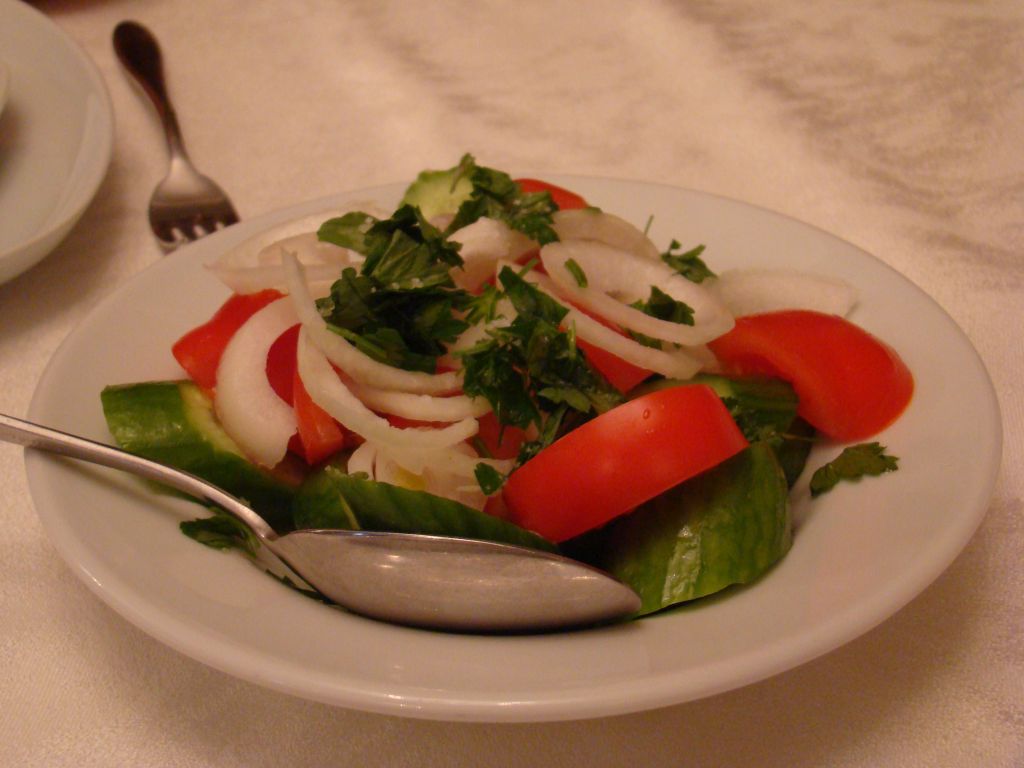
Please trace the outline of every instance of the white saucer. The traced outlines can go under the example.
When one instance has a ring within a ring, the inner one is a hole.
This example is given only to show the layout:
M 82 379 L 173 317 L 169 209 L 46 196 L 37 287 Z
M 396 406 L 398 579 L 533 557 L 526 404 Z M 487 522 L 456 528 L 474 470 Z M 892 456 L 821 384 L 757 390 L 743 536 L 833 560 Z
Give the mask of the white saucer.
M 6 282 L 36 264 L 59 244 L 84 212 L 107 172 L 113 145 L 113 114 L 110 99 L 100 73 L 82 49 L 42 13 L 17 0 L 0 0 L 0 108 L 0 283 Z

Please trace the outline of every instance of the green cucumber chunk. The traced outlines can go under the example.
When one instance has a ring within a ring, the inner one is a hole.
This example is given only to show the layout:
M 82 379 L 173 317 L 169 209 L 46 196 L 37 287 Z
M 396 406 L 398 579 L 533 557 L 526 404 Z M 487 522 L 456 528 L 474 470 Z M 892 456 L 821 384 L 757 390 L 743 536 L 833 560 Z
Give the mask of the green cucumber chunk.
M 263 470 L 250 462 L 216 420 L 211 402 L 198 386 L 188 381 L 164 381 L 110 386 L 101 392 L 101 402 L 109 430 L 118 446 L 129 452 L 182 469 L 209 481 L 250 504 L 275 529 L 280 532 L 292 529 L 291 505 L 297 486 Z
M 638 509 L 567 547 L 570 553 L 608 571 L 637 591 L 643 602 L 637 615 L 644 615 L 721 591 L 729 586 L 753 582 L 785 555 L 792 543 L 792 533 L 786 480 L 772 447 L 759 442 L 716 467 L 641 505 Z
M 439 215 L 456 213 L 462 203 L 469 199 L 473 190 L 473 184 L 464 173 L 461 165 L 445 170 L 430 170 L 421 172 L 405 192 L 400 205 L 411 205 L 419 208 L 425 219 L 429 220 Z
M 331 528 L 418 533 L 489 540 L 553 551 L 554 544 L 509 522 L 450 500 L 427 493 L 367 479 L 362 475 L 349 475 L 330 464 L 313 473 L 303 484 L 294 501 L 294 520 L 296 528 Z

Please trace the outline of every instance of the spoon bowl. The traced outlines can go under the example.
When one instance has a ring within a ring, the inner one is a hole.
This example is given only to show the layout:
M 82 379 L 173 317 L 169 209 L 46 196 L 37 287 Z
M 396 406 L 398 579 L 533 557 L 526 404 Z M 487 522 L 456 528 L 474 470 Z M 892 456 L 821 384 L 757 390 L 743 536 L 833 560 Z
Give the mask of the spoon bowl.
M 361 615 L 397 624 L 461 632 L 539 632 L 611 622 L 636 612 L 641 601 L 633 590 L 599 569 L 554 553 L 491 541 L 420 534 L 322 529 L 298 530 L 280 536 L 248 506 L 218 487 L 191 474 L 85 438 L 0 414 L 0 440 L 126 471 L 175 488 L 208 505 L 218 507 L 248 527 L 269 552 L 328 600 Z

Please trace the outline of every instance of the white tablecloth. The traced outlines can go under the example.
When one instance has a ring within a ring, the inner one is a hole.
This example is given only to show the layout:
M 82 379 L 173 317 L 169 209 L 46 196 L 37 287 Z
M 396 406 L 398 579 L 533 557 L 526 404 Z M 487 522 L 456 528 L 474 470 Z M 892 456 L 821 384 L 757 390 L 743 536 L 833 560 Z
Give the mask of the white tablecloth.
M 163 40 L 172 94 L 195 162 L 230 191 L 244 218 L 343 190 L 405 180 L 423 167 L 448 167 L 468 150 L 489 166 L 650 180 L 736 197 L 818 225 L 878 255 L 932 295 L 965 330 L 986 362 L 1001 399 L 1006 435 L 1003 472 L 985 522 L 953 566 L 910 605 L 869 633 L 816 661 L 747 688 L 671 708 L 599 720 L 531 725 L 451 724 L 366 714 L 304 701 L 226 676 L 170 650 L 124 621 L 77 581 L 49 544 L 32 509 L 20 450 L 0 447 L 0 763 L 13 766 L 498 765 L 1018 766 L 1024 764 L 1024 582 L 1021 320 L 1024 306 L 1024 6 L 1014 1 L 753 2 L 565 1 L 403 3 L 383 0 L 149 0 L 42 0 L 34 4 L 84 47 L 106 78 L 115 108 L 117 133 L 113 163 L 95 201 L 67 240 L 40 265 L 0 288 L 0 411 L 24 414 L 43 368 L 59 343 L 101 297 L 162 256 L 146 227 L 145 205 L 166 161 L 157 120 L 115 62 L 109 36 L 118 20 L 136 17 Z

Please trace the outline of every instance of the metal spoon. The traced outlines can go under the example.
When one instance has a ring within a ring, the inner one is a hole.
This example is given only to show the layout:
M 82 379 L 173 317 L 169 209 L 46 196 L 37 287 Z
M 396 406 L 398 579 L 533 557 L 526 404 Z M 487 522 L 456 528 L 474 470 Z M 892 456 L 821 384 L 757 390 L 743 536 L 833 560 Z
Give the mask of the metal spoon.
M 172 487 L 227 512 L 251 529 L 264 546 L 323 596 L 356 613 L 394 623 L 448 630 L 480 632 L 521 632 L 550 630 L 606 622 L 625 617 L 638 609 L 641 601 L 633 590 L 602 571 L 566 557 L 527 548 L 486 541 L 415 534 L 337 530 L 301 530 L 279 536 L 260 516 L 233 496 L 196 476 L 94 441 L 0 414 L 0 440 L 130 472 Z

